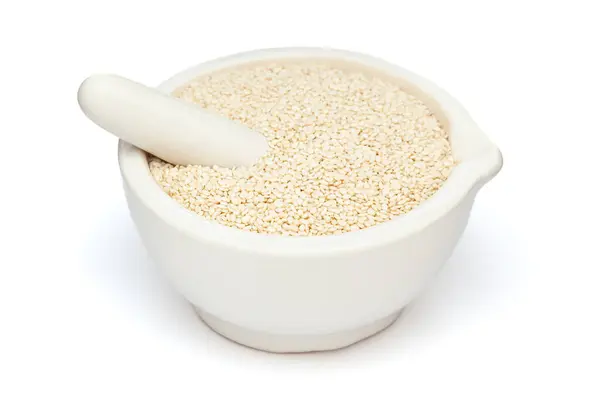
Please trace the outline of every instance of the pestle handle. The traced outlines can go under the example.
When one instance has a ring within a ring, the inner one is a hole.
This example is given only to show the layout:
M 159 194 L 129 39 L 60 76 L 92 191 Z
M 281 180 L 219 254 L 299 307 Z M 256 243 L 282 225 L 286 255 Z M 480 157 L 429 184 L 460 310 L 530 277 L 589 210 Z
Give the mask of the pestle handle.
M 194 104 L 165 94 L 155 89 L 116 75 L 93 75 L 85 80 L 81 85 L 78 92 L 78 101 L 82 110 L 89 119 L 104 129 L 122 139 L 170 163 L 183 165 L 194 164 L 211 166 L 216 165 L 227 167 L 251 165 L 267 151 L 268 145 L 264 137 L 241 124 L 206 110 Z

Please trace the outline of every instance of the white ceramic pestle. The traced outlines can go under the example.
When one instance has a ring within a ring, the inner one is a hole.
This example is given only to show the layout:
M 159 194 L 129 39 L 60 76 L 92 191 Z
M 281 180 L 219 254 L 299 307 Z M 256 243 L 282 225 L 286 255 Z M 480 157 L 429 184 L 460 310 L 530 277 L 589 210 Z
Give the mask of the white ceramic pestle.
M 93 75 L 85 80 L 81 85 L 78 92 L 78 101 L 82 110 L 89 119 L 107 131 L 145 151 L 173 164 L 182 164 L 216 165 L 227 167 L 250 165 L 266 152 L 268 146 L 265 137 L 236 122 L 208 111 L 196 105 L 168 95 L 157 90 L 116 75 Z

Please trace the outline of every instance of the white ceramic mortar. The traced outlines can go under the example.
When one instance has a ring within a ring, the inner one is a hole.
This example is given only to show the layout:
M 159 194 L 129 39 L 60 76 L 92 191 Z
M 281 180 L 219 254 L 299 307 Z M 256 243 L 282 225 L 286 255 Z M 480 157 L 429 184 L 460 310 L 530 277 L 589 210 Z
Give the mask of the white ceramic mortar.
M 401 311 L 426 285 L 449 257 L 466 225 L 474 199 L 480 188 L 497 174 L 502 166 L 502 154 L 488 139 L 458 102 L 432 83 L 406 70 L 373 57 L 339 50 L 315 48 L 288 48 L 251 51 L 203 63 L 176 75 L 158 87 L 168 93 L 197 76 L 223 68 L 245 63 L 294 58 L 325 59 L 341 65 L 351 62 L 395 76 L 406 91 L 422 99 L 436 114 L 450 134 L 454 156 L 459 162 L 442 188 L 431 198 L 406 215 L 361 231 L 321 237 L 290 237 L 263 235 L 235 229 L 209 221 L 185 209 L 163 192 L 150 174 L 146 152 L 124 142 L 119 143 L 119 161 L 131 215 L 151 257 L 165 272 L 179 292 L 194 305 L 199 315 L 212 329 L 236 342 L 255 348 L 275 352 L 300 352 L 335 349 L 349 345 L 383 330 L 395 321 Z

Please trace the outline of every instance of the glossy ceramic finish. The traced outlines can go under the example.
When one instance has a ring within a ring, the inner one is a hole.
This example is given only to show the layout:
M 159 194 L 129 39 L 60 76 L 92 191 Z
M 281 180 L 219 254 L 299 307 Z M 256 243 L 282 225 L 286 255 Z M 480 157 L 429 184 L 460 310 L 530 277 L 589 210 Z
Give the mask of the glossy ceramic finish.
M 433 277 L 450 255 L 467 223 L 472 204 L 479 189 L 500 171 L 502 164 L 501 154 L 454 99 L 432 83 L 406 70 L 370 56 L 337 50 L 312 48 L 295 48 L 252 51 L 208 62 L 184 71 L 160 85 L 159 89 L 167 93 L 198 75 L 242 63 L 291 58 L 319 58 L 343 65 L 350 62 L 397 77 L 405 90 L 423 99 L 438 115 L 450 133 L 454 156 L 460 161 L 445 184 L 434 196 L 406 215 L 361 231 L 326 237 L 287 237 L 262 235 L 239 230 L 208 221 L 182 207 L 163 192 L 150 175 L 145 152 L 122 141 L 119 146 L 119 159 L 127 198 L 132 217 L 151 256 L 170 278 L 173 284 L 199 311 L 199 315 L 216 331 L 242 344 L 269 351 L 291 352 L 333 349 L 346 346 L 383 329 L 393 322 L 402 308 L 412 300 Z

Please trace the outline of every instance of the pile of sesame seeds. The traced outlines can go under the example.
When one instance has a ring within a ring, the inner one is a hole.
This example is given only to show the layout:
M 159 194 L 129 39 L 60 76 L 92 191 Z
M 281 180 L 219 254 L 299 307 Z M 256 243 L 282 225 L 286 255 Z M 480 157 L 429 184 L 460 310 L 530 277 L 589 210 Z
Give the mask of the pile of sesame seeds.
M 195 79 L 175 91 L 173 95 L 237 121 L 266 136 L 270 150 L 252 166 L 229 169 L 216 166 L 172 165 L 154 157 L 150 158 L 150 170 L 154 178 L 167 194 L 186 208 L 206 218 L 228 226 L 259 233 L 298 236 L 332 235 L 364 229 L 409 212 L 436 192 L 448 177 L 454 164 L 447 132 L 441 126 L 438 120 L 423 102 L 403 91 L 393 79 L 380 75 L 367 73 L 351 65 L 340 67 L 317 61 L 283 61 L 224 69 Z

